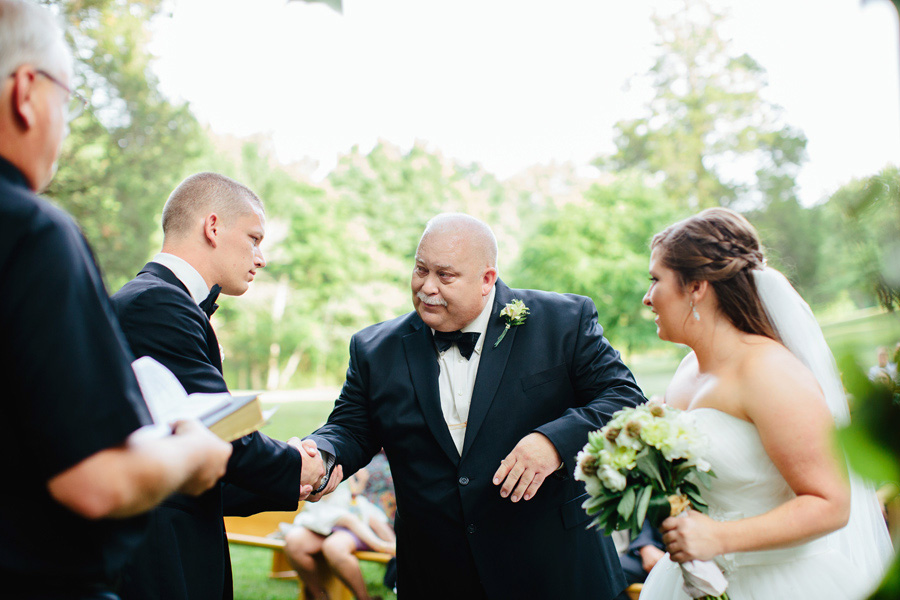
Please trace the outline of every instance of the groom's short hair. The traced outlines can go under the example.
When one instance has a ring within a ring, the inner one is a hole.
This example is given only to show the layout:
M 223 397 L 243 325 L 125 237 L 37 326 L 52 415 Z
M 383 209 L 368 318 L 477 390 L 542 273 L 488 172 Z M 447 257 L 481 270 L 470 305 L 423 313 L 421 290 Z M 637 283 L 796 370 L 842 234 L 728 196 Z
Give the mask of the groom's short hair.
M 226 176 L 210 172 L 201 172 L 188 177 L 178 185 L 169 197 L 163 209 L 162 222 L 163 233 L 166 239 L 177 239 L 190 234 L 192 230 L 205 216 L 215 211 L 221 218 L 227 219 L 250 211 L 253 206 L 265 214 L 264 206 L 258 196 L 246 186 Z
M 441 213 L 427 222 L 419 243 L 431 234 L 448 234 L 465 233 L 466 240 L 485 261 L 485 266 L 497 268 L 498 256 L 498 246 L 495 235 L 489 226 L 482 221 L 464 213 Z

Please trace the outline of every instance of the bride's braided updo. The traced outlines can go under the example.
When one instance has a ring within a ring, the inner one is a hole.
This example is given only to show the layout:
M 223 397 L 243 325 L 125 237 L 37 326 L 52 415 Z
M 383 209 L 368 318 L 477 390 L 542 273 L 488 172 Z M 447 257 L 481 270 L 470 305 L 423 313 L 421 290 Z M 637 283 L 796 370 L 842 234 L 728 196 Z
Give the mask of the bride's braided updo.
M 716 294 L 719 308 L 739 330 L 778 339 L 758 296 L 751 270 L 766 266 L 757 231 L 743 216 L 726 208 L 710 208 L 671 226 L 654 236 L 651 242 L 651 249 L 660 251 L 660 260 L 664 266 L 678 273 L 681 283 L 685 285 L 694 281 L 709 281 Z

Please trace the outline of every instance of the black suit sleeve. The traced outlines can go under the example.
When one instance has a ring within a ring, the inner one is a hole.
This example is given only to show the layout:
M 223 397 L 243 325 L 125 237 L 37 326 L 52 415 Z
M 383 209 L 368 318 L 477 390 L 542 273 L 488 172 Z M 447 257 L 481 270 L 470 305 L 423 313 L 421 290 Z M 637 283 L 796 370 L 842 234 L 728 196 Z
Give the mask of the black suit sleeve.
M 203 313 L 196 305 L 192 305 L 188 296 L 169 287 L 156 286 L 147 288 L 130 298 L 127 305 L 119 307 L 119 320 L 135 356 L 151 356 L 172 371 L 188 393 L 202 392 L 206 393 L 227 392 L 227 386 L 221 372 L 210 361 L 208 353 L 209 347 Z
M 581 310 L 578 333 L 571 374 L 576 396 L 577 407 L 566 410 L 561 417 L 535 429 L 550 439 L 563 461 L 566 474 L 571 475 L 575 468 L 575 457 L 586 441 L 588 433 L 602 427 L 616 411 L 642 403 L 645 399 L 631 372 L 622 362 L 619 354 L 604 337 L 595 306 L 590 299 L 585 298 Z
M 120 321 L 136 356 L 151 356 L 173 372 L 188 393 L 205 392 L 228 392 L 223 375 L 210 361 L 206 317 L 187 295 L 164 285 L 148 288 L 131 298 L 126 306 L 119 306 Z M 274 440 L 257 431 L 232 442 L 233 452 L 228 464 L 224 480 L 259 495 L 258 502 L 269 510 L 293 510 L 299 501 L 301 464 L 302 460 L 299 451 L 278 440 Z
M 350 361 L 344 385 L 326 424 L 307 437 L 315 441 L 319 447 L 335 456 L 337 464 L 342 466 L 345 479 L 367 464 L 379 451 L 382 445 L 371 430 L 369 412 L 367 386 L 365 382 L 365 365 L 360 362 L 360 352 L 358 339 L 355 335 L 350 342 Z

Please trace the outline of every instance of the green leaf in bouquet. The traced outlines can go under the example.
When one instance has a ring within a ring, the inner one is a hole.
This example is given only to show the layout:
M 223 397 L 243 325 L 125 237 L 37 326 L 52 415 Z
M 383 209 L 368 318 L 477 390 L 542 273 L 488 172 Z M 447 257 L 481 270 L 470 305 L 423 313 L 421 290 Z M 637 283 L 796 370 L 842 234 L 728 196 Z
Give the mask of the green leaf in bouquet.
M 646 517 L 650 522 L 652 526 L 658 529 L 662 523 L 670 514 L 671 507 L 665 494 L 658 493 L 651 496 Z
M 650 452 L 649 448 L 645 448 L 636 455 L 636 467 L 648 477 L 654 479 L 659 482 L 660 486 L 664 489 L 666 488 L 657 464 Z
M 588 514 L 593 514 L 598 512 L 603 503 L 610 499 L 608 496 L 602 495 L 600 496 L 590 497 L 582 504 L 582 508 L 584 508 Z
M 701 512 L 706 512 L 708 508 L 708 504 L 703 499 L 699 491 L 696 486 L 690 483 L 684 483 L 681 488 L 682 492 L 688 496 L 694 508 Z
M 711 485 L 711 481 L 712 477 L 710 472 L 705 472 L 697 470 L 695 474 L 700 483 L 706 488 L 709 489 Z
M 637 497 L 635 514 L 633 523 L 637 526 L 632 531 L 632 540 L 640 532 L 647 513 L 652 495 L 653 489 L 651 485 L 646 485 L 639 493 Z
M 622 498 L 619 503 L 617 508 L 618 514 L 622 517 L 623 521 L 627 521 L 631 516 L 634 510 L 636 497 L 635 496 L 635 492 L 633 487 L 628 487 L 624 492 Z

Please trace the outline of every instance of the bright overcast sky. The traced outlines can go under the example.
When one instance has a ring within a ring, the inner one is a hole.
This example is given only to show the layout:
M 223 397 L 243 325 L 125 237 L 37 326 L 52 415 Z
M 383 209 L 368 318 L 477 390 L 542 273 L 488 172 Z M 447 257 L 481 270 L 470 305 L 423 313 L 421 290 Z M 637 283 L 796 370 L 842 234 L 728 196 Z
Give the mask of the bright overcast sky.
M 157 20 L 153 43 L 162 90 L 172 98 L 189 101 L 196 116 L 216 132 L 238 135 L 271 132 L 279 158 L 285 162 L 309 158 L 318 162 L 320 176 L 356 143 L 367 152 L 379 138 L 407 149 L 418 139 L 453 159 L 478 162 L 503 179 L 533 164 L 570 161 L 580 166 L 612 148 L 613 125 L 617 120 L 641 115 L 647 88 L 626 85 L 629 78 L 647 72 L 654 48 L 650 16 L 654 6 L 670 6 L 669 1 L 627 0 L 344 0 L 343 16 L 322 5 L 282 0 L 168 0 L 172 17 Z M 818 200 L 852 178 L 873 174 L 888 163 L 900 164 L 900 74 L 897 14 L 888 0 L 718 0 L 715 6 L 727 6 L 731 17 L 723 33 L 733 40 L 734 50 L 751 54 L 769 73 L 768 100 L 785 107 L 788 122 L 807 134 L 809 159 L 800 176 L 801 198 L 807 204 Z

